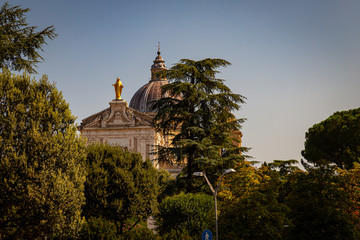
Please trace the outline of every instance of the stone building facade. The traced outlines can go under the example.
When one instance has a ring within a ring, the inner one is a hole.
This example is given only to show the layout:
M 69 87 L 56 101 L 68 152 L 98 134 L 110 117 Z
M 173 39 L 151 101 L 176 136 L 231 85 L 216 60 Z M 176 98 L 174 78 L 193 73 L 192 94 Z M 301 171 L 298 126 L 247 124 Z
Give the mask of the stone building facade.
M 99 143 L 115 144 L 125 148 L 131 151 L 140 153 L 145 161 L 146 158 L 153 160 L 157 157 L 153 154 L 154 150 L 154 146 L 166 144 L 163 136 L 156 132 L 151 123 L 154 113 L 150 108 L 152 102 L 161 98 L 161 86 L 168 83 L 167 79 L 157 77 L 156 72 L 166 69 L 165 61 L 160 55 L 160 48 L 151 68 L 151 80 L 137 91 L 132 98 L 129 105 L 124 99 L 114 99 L 109 103 L 110 107 L 83 119 L 79 127 L 82 137 L 86 138 L 88 144 Z

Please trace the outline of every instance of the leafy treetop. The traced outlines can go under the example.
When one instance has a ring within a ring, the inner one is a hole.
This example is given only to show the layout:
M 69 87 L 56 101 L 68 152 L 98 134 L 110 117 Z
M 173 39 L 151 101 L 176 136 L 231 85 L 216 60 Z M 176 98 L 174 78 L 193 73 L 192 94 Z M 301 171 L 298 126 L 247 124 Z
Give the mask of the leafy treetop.
M 85 188 L 86 204 L 83 209 L 84 216 L 88 219 L 92 217 L 101 217 L 109 220 L 117 224 L 119 233 L 122 233 L 133 228 L 140 221 L 144 221 L 157 210 L 157 199 L 159 192 L 159 179 L 160 175 L 149 161 L 143 161 L 140 154 L 132 153 L 124 150 L 118 146 L 104 145 L 89 145 L 87 148 L 87 171 L 88 175 L 85 184 Z M 137 221 L 131 226 L 125 229 L 125 222 L 131 218 Z
M 9 70 L 5 70 L 0 76 L 0 212 L 0 238 L 9 239 L 32 239 L 48 237 L 57 237 L 63 239 L 67 239 L 76 235 L 82 225 L 81 206 L 84 202 L 85 160 L 85 148 L 83 140 L 76 133 L 75 119 L 72 115 L 68 105 L 63 98 L 61 92 L 57 90 L 54 84 L 50 84 L 45 76 L 38 81 L 33 80 L 26 74 L 19 76 L 11 74 Z
M 302 154 L 309 162 L 317 164 L 328 163 L 335 163 L 340 168 L 345 169 L 349 169 L 353 168 L 353 162 L 360 162 L 360 108 L 359 108 L 346 111 L 336 112 L 328 118 L 310 128 L 306 134 L 305 148 L 302 152 Z

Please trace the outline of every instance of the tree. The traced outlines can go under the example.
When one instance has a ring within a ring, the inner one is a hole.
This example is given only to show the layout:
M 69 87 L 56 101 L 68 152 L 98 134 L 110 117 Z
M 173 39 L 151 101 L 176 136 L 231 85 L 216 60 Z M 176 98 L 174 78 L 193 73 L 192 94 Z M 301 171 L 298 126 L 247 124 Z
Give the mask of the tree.
M 85 186 L 86 205 L 84 207 L 84 214 L 87 219 L 91 217 L 101 217 L 115 223 L 118 227 L 120 235 L 126 230 L 131 230 L 137 223 L 146 219 L 157 210 L 157 198 L 159 191 L 159 185 L 158 183 L 159 175 L 157 171 L 149 161 L 143 162 L 141 155 L 126 151 L 117 146 L 105 145 L 91 145 L 87 147 L 87 170 L 88 174 Z M 130 227 L 125 229 L 125 222 L 131 218 L 135 221 Z
M 7 239 L 31 239 L 54 236 L 65 238 L 76 235 L 82 224 L 81 207 L 84 201 L 83 185 L 85 180 L 85 147 L 83 142 L 76 133 L 75 118 L 71 114 L 69 107 L 54 84 L 49 83 L 45 75 L 39 81 L 31 80 L 29 76 L 25 74 L 19 76 L 13 75 L 6 69 L 0 76 L 0 207 L 0 238 Z
M 353 169 L 347 170 L 339 170 L 340 176 L 340 185 L 344 188 L 351 203 L 349 207 L 345 211 L 350 215 L 353 220 L 354 225 L 357 226 L 357 230 L 360 234 L 360 165 L 359 163 L 355 163 Z
M 296 171 L 300 171 L 299 167 L 291 165 L 299 163 L 298 162 L 297 160 L 291 159 L 289 160 L 275 160 L 272 162 L 267 164 L 265 161 L 264 165 L 269 167 L 274 170 L 279 169 L 279 174 L 282 176 L 286 176 Z
M 191 192 L 187 194 L 181 194 L 174 196 L 165 198 L 165 199 L 160 205 L 159 212 L 156 216 L 156 223 L 158 226 L 157 230 L 160 235 L 174 234 L 173 239 L 182 239 L 179 234 L 187 233 L 191 237 L 198 239 L 203 231 L 213 226 L 214 216 L 214 202 L 212 197 L 203 193 L 192 194 Z
M 40 62 L 44 60 L 39 53 L 39 50 L 42 51 L 47 39 L 51 39 L 56 38 L 55 29 L 52 25 L 42 30 L 36 31 L 37 27 L 27 25 L 25 14 L 30 10 L 27 8 L 23 9 L 19 6 L 12 7 L 5 1 L 0 10 L 0 68 L 6 67 L 11 70 L 19 71 L 24 70 L 30 73 L 36 73 L 35 67 Z
M 119 240 L 121 236 L 118 236 L 118 230 L 116 224 L 109 220 L 101 218 L 101 217 L 98 218 L 90 217 L 83 226 L 80 233 L 78 238 L 79 240 L 100 239 L 104 239 Z
M 288 207 L 283 203 L 279 202 L 278 197 L 282 183 L 279 174 L 265 166 L 263 166 L 259 169 L 254 168 L 249 162 L 244 161 L 237 164 L 235 173 L 226 176 L 222 185 L 223 189 L 219 194 L 220 201 L 219 234 L 225 239 L 281 239 L 285 230 L 284 225 L 287 221 L 286 215 L 289 211 Z
M 349 214 L 349 209 L 354 209 L 353 203 L 349 197 L 348 193 L 344 187 L 342 177 L 333 166 L 324 165 L 316 168 L 309 169 L 308 172 L 297 172 L 289 176 L 289 185 L 291 192 L 286 198 L 286 203 L 291 210 L 289 217 L 291 220 L 289 239 L 359 239 L 359 231 L 356 226 L 358 220 L 351 214 Z
M 353 162 L 360 162 L 360 108 L 359 108 L 346 111 L 336 112 L 328 118 L 310 128 L 306 134 L 305 148 L 302 152 L 302 154 L 309 162 L 317 164 L 326 163 L 334 163 L 339 167 L 343 169 L 349 169 L 353 168 Z
M 217 179 L 217 174 L 221 174 L 221 170 L 234 166 L 237 161 L 241 160 L 240 150 L 236 145 L 236 140 L 233 136 L 234 132 L 239 131 L 243 119 L 236 119 L 232 111 L 240 109 L 240 103 L 244 103 L 244 97 L 238 94 L 232 93 L 230 89 L 224 84 L 224 80 L 216 78 L 217 68 L 229 66 L 230 63 L 222 59 L 212 59 L 208 58 L 203 60 L 197 61 L 186 59 L 181 60 L 170 69 L 160 73 L 168 78 L 170 83 L 162 87 L 162 92 L 165 97 L 161 98 L 153 104 L 153 108 L 157 113 L 154 119 L 155 129 L 166 136 L 170 136 L 171 144 L 168 146 L 158 146 L 158 151 L 159 161 L 174 161 L 182 163 L 186 162 L 186 166 L 184 170 L 187 175 L 188 191 L 192 190 L 191 181 L 191 176 L 194 171 L 205 171 L 213 183 Z

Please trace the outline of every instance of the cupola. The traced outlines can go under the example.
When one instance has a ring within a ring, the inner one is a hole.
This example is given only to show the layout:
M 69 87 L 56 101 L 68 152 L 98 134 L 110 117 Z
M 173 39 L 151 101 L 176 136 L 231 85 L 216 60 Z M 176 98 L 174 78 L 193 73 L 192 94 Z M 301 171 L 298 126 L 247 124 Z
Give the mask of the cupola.
M 130 107 L 139 111 L 146 113 L 152 112 L 150 109 L 154 101 L 158 100 L 162 97 L 161 90 L 161 86 L 168 84 L 168 80 L 164 77 L 160 77 L 156 76 L 156 73 L 162 70 L 166 70 L 167 68 L 163 59 L 160 55 L 160 46 L 157 51 L 157 55 L 151 67 L 151 77 L 150 82 L 140 88 L 133 96 L 130 102 Z

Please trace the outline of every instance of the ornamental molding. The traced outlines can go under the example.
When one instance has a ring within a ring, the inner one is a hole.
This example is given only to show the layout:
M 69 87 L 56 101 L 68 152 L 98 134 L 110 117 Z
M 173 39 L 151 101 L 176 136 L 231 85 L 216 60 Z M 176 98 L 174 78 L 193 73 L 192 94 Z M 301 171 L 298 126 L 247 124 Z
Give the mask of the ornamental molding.
M 114 100 L 109 103 L 110 107 L 88 117 L 82 120 L 81 124 L 78 128 L 81 132 L 83 129 L 92 128 L 98 128 L 102 129 L 111 128 L 126 128 L 148 126 L 152 126 L 151 121 L 152 123 L 153 116 L 138 111 L 129 107 L 126 101 L 122 100 Z

